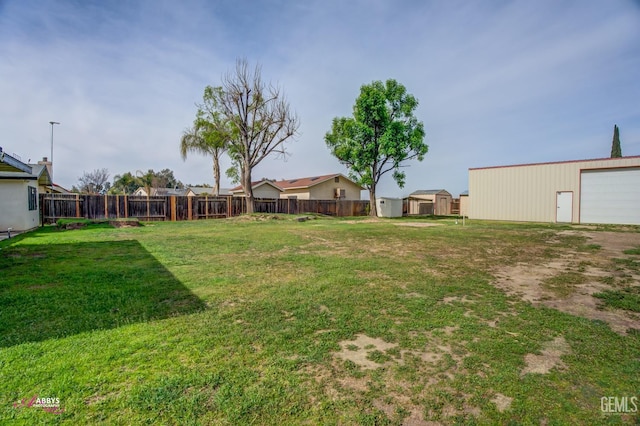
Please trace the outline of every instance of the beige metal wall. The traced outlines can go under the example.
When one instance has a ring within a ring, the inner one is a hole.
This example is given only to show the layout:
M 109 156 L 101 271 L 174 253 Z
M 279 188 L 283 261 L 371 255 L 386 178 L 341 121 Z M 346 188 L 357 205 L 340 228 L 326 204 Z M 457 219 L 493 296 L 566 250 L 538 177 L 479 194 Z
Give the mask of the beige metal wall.
M 463 216 L 468 216 L 469 214 L 469 196 L 467 195 L 461 195 L 459 199 L 460 201 L 460 215 Z
M 601 169 L 608 169 L 640 166 L 640 157 L 625 157 L 627 158 L 604 159 L 497 167 L 469 169 L 469 217 L 473 219 L 548 222 L 556 222 L 556 193 L 560 191 L 568 191 L 573 193 L 572 222 L 579 223 L 580 185 L 580 170 Z

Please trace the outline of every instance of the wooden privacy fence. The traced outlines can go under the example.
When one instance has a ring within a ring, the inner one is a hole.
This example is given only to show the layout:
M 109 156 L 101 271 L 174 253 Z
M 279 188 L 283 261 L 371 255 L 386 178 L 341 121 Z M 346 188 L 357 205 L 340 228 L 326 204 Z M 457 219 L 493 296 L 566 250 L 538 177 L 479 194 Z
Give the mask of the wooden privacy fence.
M 61 218 L 111 219 L 128 218 L 136 218 L 146 221 L 175 221 L 233 217 L 246 213 L 245 199 L 240 197 L 178 196 L 149 196 L 64 194 L 40 194 L 40 202 L 42 223 L 52 223 Z M 368 214 L 368 200 L 312 200 L 290 199 L 256 199 L 254 205 L 255 213 L 281 213 L 292 214 L 317 213 L 334 216 L 362 216 Z

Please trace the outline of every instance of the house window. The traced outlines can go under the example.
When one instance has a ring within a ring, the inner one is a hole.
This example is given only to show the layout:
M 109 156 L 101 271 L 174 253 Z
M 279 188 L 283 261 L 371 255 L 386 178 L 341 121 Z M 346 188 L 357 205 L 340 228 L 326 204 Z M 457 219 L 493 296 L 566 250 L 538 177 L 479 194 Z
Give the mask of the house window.
M 34 187 L 28 187 L 28 207 L 30 211 L 38 209 L 37 208 L 37 189 Z
M 339 176 L 335 176 L 337 177 L 334 177 L 334 181 L 335 183 L 339 183 Z

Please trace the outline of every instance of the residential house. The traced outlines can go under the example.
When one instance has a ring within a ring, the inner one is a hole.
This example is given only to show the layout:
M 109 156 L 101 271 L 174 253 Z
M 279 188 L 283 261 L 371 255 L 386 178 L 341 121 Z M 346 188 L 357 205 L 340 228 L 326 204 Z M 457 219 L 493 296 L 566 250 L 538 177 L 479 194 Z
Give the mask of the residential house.
M 329 200 L 333 199 L 356 200 L 361 200 L 361 195 L 362 187 L 345 176 L 339 173 L 326 175 L 283 180 L 276 181 L 273 183 L 282 189 L 280 198 L 293 198 L 311 200 Z
M 210 187 L 201 187 L 191 186 L 187 188 L 191 191 L 186 195 L 191 196 L 206 196 L 204 195 L 212 196 L 214 188 Z M 231 188 L 220 188 L 218 196 L 231 196 Z
M 6 232 L 10 228 L 15 232 L 30 230 L 40 225 L 39 202 L 39 193 L 44 192 L 52 185 L 50 174 L 46 166 L 26 164 L 14 156 L 7 154 L 0 146 L 0 232 Z
M 263 180 L 252 182 L 252 186 L 253 194 L 254 198 L 269 198 L 267 199 L 279 198 L 282 191 L 282 189 L 271 180 L 263 179 Z M 230 193 L 234 196 L 239 197 L 244 197 L 245 195 L 244 190 L 242 185 L 240 185 L 230 189 Z

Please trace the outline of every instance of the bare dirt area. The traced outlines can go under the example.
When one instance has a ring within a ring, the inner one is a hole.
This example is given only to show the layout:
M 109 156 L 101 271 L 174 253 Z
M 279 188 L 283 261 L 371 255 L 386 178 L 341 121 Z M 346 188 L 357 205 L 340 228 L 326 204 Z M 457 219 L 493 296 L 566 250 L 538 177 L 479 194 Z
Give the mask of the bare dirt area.
M 526 366 L 521 373 L 522 376 L 532 373 L 542 374 L 546 374 L 553 368 L 562 368 L 564 365 L 561 360 L 562 356 L 570 353 L 570 348 L 562 335 L 552 341 L 545 344 L 540 354 L 526 354 L 525 359 Z
M 509 294 L 518 296 L 535 305 L 543 305 L 569 314 L 606 322 L 616 332 L 623 335 L 630 329 L 640 329 L 640 315 L 626 310 L 604 308 L 600 300 L 592 295 L 610 289 L 619 281 L 631 286 L 640 286 L 640 277 L 636 271 L 627 269 L 615 260 L 629 258 L 623 251 L 640 246 L 640 233 L 630 232 L 594 232 L 578 230 L 558 232 L 558 239 L 553 239 L 547 242 L 552 247 L 560 242 L 561 237 L 585 237 L 587 242 L 584 251 L 563 251 L 561 255 L 545 263 L 520 262 L 515 265 L 501 266 L 494 271 L 495 280 L 494 285 Z
M 438 223 L 415 222 L 398 222 L 393 224 L 397 226 L 414 227 L 427 227 L 442 226 L 442 224 Z
M 379 224 L 388 224 L 390 223 L 397 226 L 412 227 L 429 227 L 440 226 L 444 225 L 440 223 L 424 222 L 411 222 L 407 221 L 395 222 L 397 221 L 391 222 L 389 220 L 377 218 L 367 218 L 369 219 L 357 220 L 349 220 L 343 221 L 343 223 L 354 224 L 370 224 L 374 223 Z
M 464 342 L 446 343 L 459 330 L 459 326 L 447 326 L 439 329 L 413 334 L 413 338 L 424 337 L 429 341 L 422 348 L 410 350 L 400 349 L 398 344 L 387 342 L 379 338 L 373 338 L 363 334 L 356 335 L 354 339 L 339 342 L 341 350 L 334 353 L 334 360 L 330 371 L 313 371 L 314 379 L 323 385 L 325 394 L 338 396 L 351 393 L 364 394 L 371 391 L 373 385 L 370 374 L 352 374 L 345 371 L 345 362 L 354 365 L 359 372 L 378 370 L 376 374 L 384 376 L 384 396 L 373 400 L 373 406 L 385 413 L 387 417 L 404 425 L 434 425 L 447 424 L 453 417 L 462 413 L 477 417 L 481 415 L 481 410 L 471 402 L 471 396 L 456 392 L 447 386 L 443 388 L 455 393 L 460 406 L 453 406 L 449 400 L 440 409 L 433 408 L 427 411 L 418 401 L 432 396 L 433 386 L 437 384 L 450 383 L 457 374 L 468 374 L 461 361 L 469 354 L 464 348 Z M 401 366 L 416 372 L 420 377 L 427 378 L 424 389 L 417 395 L 409 396 L 406 391 L 416 384 L 398 377 L 397 370 Z M 507 409 L 510 403 L 508 397 L 498 399 Z M 337 376 L 335 381 L 329 380 L 333 376 Z M 399 417 L 400 412 L 405 413 Z

